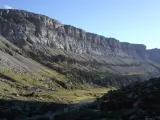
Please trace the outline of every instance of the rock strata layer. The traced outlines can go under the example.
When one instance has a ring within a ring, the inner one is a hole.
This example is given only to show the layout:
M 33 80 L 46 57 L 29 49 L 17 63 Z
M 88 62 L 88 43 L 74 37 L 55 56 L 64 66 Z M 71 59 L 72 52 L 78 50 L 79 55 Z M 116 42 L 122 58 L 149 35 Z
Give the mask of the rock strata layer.
M 128 84 L 136 80 L 144 80 L 153 77 L 159 77 L 160 73 L 160 67 L 159 63 L 160 59 L 160 49 L 155 49 L 147 50 L 145 45 L 139 44 L 133 44 L 125 42 L 121 42 L 114 38 L 109 38 L 99 35 L 92 33 L 87 32 L 84 30 L 74 27 L 70 25 L 63 25 L 58 21 L 50 18 L 44 15 L 37 14 L 29 12 L 22 10 L 8 9 L 0 9 L 0 50 L 6 53 L 12 55 L 9 58 L 13 57 L 22 61 L 22 59 L 18 59 L 16 58 L 17 54 L 22 56 L 26 58 L 30 58 L 43 65 L 64 75 L 69 76 L 70 82 L 66 83 L 71 89 L 72 84 L 76 84 L 76 82 L 78 87 L 81 80 L 83 85 L 85 83 L 107 86 L 119 86 Z M 28 62 L 27 63 L 23 62 L 25 65 L 18 70 L 25 71 L 31 71 L 29 68 L 33 71 L 37 71 L 37 67 L 33 67 Z M 16 65 L 12 65 L 7 68 L 18 69 Z M 0 57 L 6 60 L 8 59 L 8 56 L 4 58 L 0 52 Z M 9 61 L 15 63 L 15 61 Z M 5 69 L 7 66 L 5 63 Z
M 11 42 L 22 47 L 22 46 L 27 45 L 29 46 L 34 44 L 38 44 L 50 47 L 50 48 L 61 49 L 70 51 L 81 54 L 83 53 L 87 53 L 93 55 L 113 56 L 128 57 L 142 59 L 152 59 L 157 61 L 157 58 L 159 61 L 159 57 L 157 57 L 157 51 L 158 51 L 159 54 L 159 50 L 154 50 L 156 49 L 150 50 L 146 50 L 146 46 L 141 44 L 132 44 L 124 42 L 118 42 L 120 41 L 113 38 L 109 38 L 99 35 L 92 33 L 87 32 L 81 29 L 68 25 L 64 25 L 59 22 L 60 21 L 55 20 L 43 15 L 31 13 L 26 11 L 20 10 L 12 10 L 0 9 L 0 34 Z

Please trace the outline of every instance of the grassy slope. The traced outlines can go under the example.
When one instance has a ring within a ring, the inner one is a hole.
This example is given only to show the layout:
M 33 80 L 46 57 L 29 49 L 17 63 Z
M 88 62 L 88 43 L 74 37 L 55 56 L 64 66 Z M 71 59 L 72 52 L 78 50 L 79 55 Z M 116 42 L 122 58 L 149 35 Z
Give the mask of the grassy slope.
M 85 55 L 81 55 L 79 56 L 75 54 L 64 51 L 58 50 L 53 51 L 55 55 L 62 54 L 66 56 L 72 57 L 78 60 L 85 61 L 88 59 L 88 63 L 86 64 L 72 63 L 68 63 L 68 61 L 53 62 L 49 61 L 52 69 L 47 68 L 32 60 L 21 56 L 22 52 L 19 48 L 14 45 L 3 38 L 0 38 L 0 53 L 2 58 L 7 60 L 5 61 L 10 61 L 11 65 L 6 65 L 2 66 L 0 62 L 0 94 L 1 98 L 13 99 L 30 100 L 50 101 L 67 102 L 83 100 L 95 98 L 102 95 L 102 94 L 107 92 L 111 88 L 105 88 L 98 86 L 93 85 L 92 82 L 98 83 L 107 81 L 105 80 L 117 82 L 116 79 L 121 79 L 119 75 L 116 75 L 111 72 L 116 71 L 118 74 L 122 71 L 124 73 L 120 74 L 126 76 L 130 76 L 125 79 L 130 79 L 134 75 L 141 75 L 140 68 L 136 67 L 137 68 L 126 66 L 114 66 L 117 63 L 114 61 L 118 61 L 122 64 L 126 65 L 132 63 L 138 64 L 138 61 L 132 61 L 125 59 L 120 61 L 119 58 L 114 58 L 109 58 L 106 60 L 102 57 L 98 58 L 103 61 L 108 62 L 107 64 L 114 64 L 110 67 L 104 65 L 100 66 L 95 62 L 94 66 L 89 64 L 89 60 L 94 61 L 99 59 L 93 59 L 92 56 L 88 57 Z M 27 72 L 22 72 L 18 70 L 18 72 L 13 71 L 11 68 L 17 69 L 17 68 L 22 65 L 22 69 L 26 67 Z M 75 87 L 74 90 L 70 89 L 66 89 L 66 83 L 70 88 L 70 86 Z M 9 79 L 13 79 L 14 82 L 9 81 Z M 152 68 L 150 66 L 146 69 Z M 75 83 L 72 85 L 69 83 Z
M 70 90 L 64 89 L 62 85 L 56 83 L 55 80 L 57 81 L 61 81 L 61 83 L 66 83 L 64 82 L 70 81 L 69 80 L 68 76 L 61 74 L 54 70 L 41 66 L 26 58 L 24 58 L 16 53 L 21 54 L 21 53 L 20 49 L 9 42 L 2 37 L 0 39 L 1 60 L 4 59 L 4 61 L 10 61 L 11 66 L 10 66 L 6 64 L 0 64 L 0 97 L 6 99 L 11 99 L 28 100 L 47 101 L 70 102 L 87 99 L 94 98 L 103 94 L 107 92 L 109 90 L 106 88 L 97 88 L 93 89 L 93 88 L 84 89 Z M 18 70 L 14 71 L 13 72 L 12 67 L 15 69 L 14 67 L 19 65 L 19 63 L 23 63 L 29 67 L 29 68 L 33 67 L 33 69 L 35 68 L 39 69 L 40 67 L 40 71 L 35 72 L 31 71 L 25 72 L 25 73 Z M 13 59 L 10 58 L 12 57 Z
M 0 69 L 0 74 L 4 76 L 7 76 L 7 78 L 1 76 L 0 81 L 0 96 L 1 98 L 10 99 L 29 100 L 46 101 L 65 102 L 74 102 L 88 99 L 92 99 L 100 96 L 107 92 L 109 89 L 100 87 L 98 88 L 89 88 L 83 89 L 69 90 L 65 89 L 61 86 L 56 84 L 54 81 L 54 79 L 64 82 L 65 82 L 68 80 L 65 76 L 60 74 L 55 71 L 47 69 L 42 73 L 35 74 L 27 73 L 14 73 L 11 71 L 3 69 Z M 14 81 L 13 82 L 9 80 L 11 79 Z M 34 93 L 32 96 L 31 94 L 34 92 Z

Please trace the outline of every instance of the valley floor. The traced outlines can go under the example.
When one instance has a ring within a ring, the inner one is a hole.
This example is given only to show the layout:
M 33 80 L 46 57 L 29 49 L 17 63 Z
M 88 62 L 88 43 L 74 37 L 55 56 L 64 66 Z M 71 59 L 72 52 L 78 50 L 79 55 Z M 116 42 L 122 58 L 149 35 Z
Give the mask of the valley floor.
M 34 101 L 44 101 L 53 102 L 66 103 L 70 103 L 87 100 L 90 99 L 96 99 L 97 97 L 101 97 L 102 95 L 106 93 L 110 90 L 115 88 L 95 87 L 87 85 L 80 85 L 82 86 L 76 89 L 69 89 L 63 88 L 64 84 L 66 80 L 64 80 L 63 75 L 61 75 L 55 72 L 39 74 L 19 73 L 15 73 L 12 71 L 7 70 L 3 69 L 4 70 L 0 69 L 0 98 L 3 99 L 15 100 Z M 57 79 L 56 81 L 56 83 L 54 79 Z M 59 84 L 57 84 L 57 81 L 58 81 Z M 61 80 L 58 79 L 59 78 L 61 78 Z

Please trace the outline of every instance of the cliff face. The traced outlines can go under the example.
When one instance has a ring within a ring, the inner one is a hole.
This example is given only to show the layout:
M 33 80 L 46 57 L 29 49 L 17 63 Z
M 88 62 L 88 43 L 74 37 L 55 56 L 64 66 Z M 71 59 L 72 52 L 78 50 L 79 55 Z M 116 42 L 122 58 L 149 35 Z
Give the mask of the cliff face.
M 160 49 L 149 49 L 151 50 L 147 50 L 147 53 L 149 57 L 149 59 L 154 61 L 158 63 L 160 63 Z
M 135 80 L 138 80 L 144 78 L 155 77 L 159 76 L 160 72 L 160 65 L 158 64 L 160 59 L 160 49 L 146 50 L 146 45 L 138 44 L 133 44 L 125 42 L 121 42 L 113 38 L 109 38 L 92 33 L 87 32 L 81 29 L 68 25 L 64 25 L 59 22 L 44 15 L 36 14 L 21 10 L 12 10 L 0 9 L 0 36 L 2 36 L 9 42 L 14 44 L 21 52 L 19 52 L 22 56 L 29 57 L 46 66 L 52 68 L 50 69 L 55 70 L 59 73 L 64 74 L 70 76 L 71 82 L 76 84 L 77 82 L 79 85 L 79 81 L 88 82 L 92 84 L 105 85 L 118 85 L 127 84 Z M 11 48 L 9 48 L 8 43 L 4 46 L 8 47 L 6 51 Z M 70 87 L 70 83 L 68 83 Z
M 120 42 L 117 40 L 113 38 L 106 38 L 106 37 L 91 33 L 85 31 L 81 29 L 68 25 L 64 25 L 57 21 L 46 16 L 32 13 L 20 10 L 7 10 L 1 9 L 0 12 L 0 34 L 11 42 L 19 46 L 29 45 L 36 44 L 47 46 L 51 48 L 68 50 L 77 53 L 88 53 L 92 55 L 117 56 L 124 57 L 139 58 L 141 59 L 148 58 L 147 50 L 145 45 L 135 44 Z

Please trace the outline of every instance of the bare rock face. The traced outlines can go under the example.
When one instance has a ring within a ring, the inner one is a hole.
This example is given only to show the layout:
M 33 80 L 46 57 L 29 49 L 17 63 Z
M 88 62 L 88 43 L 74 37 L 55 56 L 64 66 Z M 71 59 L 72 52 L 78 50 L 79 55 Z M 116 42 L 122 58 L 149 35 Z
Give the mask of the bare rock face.
M 0 9 L 0 36 L 2 36 L 9 42 L 14 44 L 17 48 L 21 50 L 22 56 L 29 57 L 44 65 L 53 69 L 55 69 L 59 72 L 66 73 L 71 71 L 62 67 L 58 68 L 52 65 L 53 62 L 64 61 L 71 66 L 78 70 L 77 74 L 79 75 L 79 70 L 83 71 L 87 70 L 89 71 L 100 70 L 112 72 L 114 74 L 119 74 L 123 76 L 129 75 L 136 75 L 136 79 L 138 80 L 137 76 L 142 75 L 145 79 L 151 77 L 156 77 L 160 75 L 160 66 L 154 62 L 159 62 L 160 58 L 160 49 L 146 50 L 146 45 L 138 44 L 133 44 L 125 42 L 121 42 L 114 38 L 109 38 L 99 35 L 92 33 L 87 32 L 81 29 L 74 27 L 70 25 L 63 25 L 58 21 L 50 18 L 46 16 L 25 11 L 21 10 L 9 9 L 11 10 L 4 9 Z M 103 80 L 89 80 L 96 84 L 101 83 L 99 84 L 109 83 L 107 79 L 111 79 L 106 76 Z M 113 84 L 119 83 L 119 79 L 123 79 L 118 77 L 116 80 L 111 80 Z M 129 80 L 127 76 L 126 83 L 132 81 L 129 76 Z M 85 72 L 84 76 L 85 80 L 89 81 Z M 88 77 L 91 77 L 90 72 Z M 125 83 L 122 80 L 121 83 Z M 79 77 L 82 78 L 82 76 Z
M 149 57 L 149 59 L 154 61 L 158 63 L 160 63 L 160 49 L 151 49 L 147 51 L 147 53 Z
M 120 89 L 120 90 L 115 91 L 111 91 L 107 94 L 102 97 L 100 101 L 100 107 L 102 111 L 109 111 L 110 115 L 110 118 L 112 115 L 112 118 L 120 118 L 128 120 L 145 120 L 149 118 L 150 119 L 157 119 L 160 113 L 160 102 L 159 104 L 160 96 L 159 98 L 160 90 L 160 78 L 154 78 L 144 82 L 138 82 L 136 83 Z M 122 111 L 123 109 L 123 113 Z
M 81 54 L 82 53 L 88 53 L 92 55 L 117 56 L 124 57 L 128 57 L 141 59 L 148 58 L 147 50 L 145 45 L 133 44 L 121 42 L 120 41 L 113 38 L 106 38 L 106 37 L 91 33 L 85 31 L 81 29 L 68 25 L 64 25 L 57 21 L 46 16 L 32 13 L 20 10 L 7 10 L 1 9 L 0 12 L 0 34 L 11 42 L 15 44 L 20 46 L 38 44 L 46 46 L 57 49 L 62 49 L 70 51 Z

